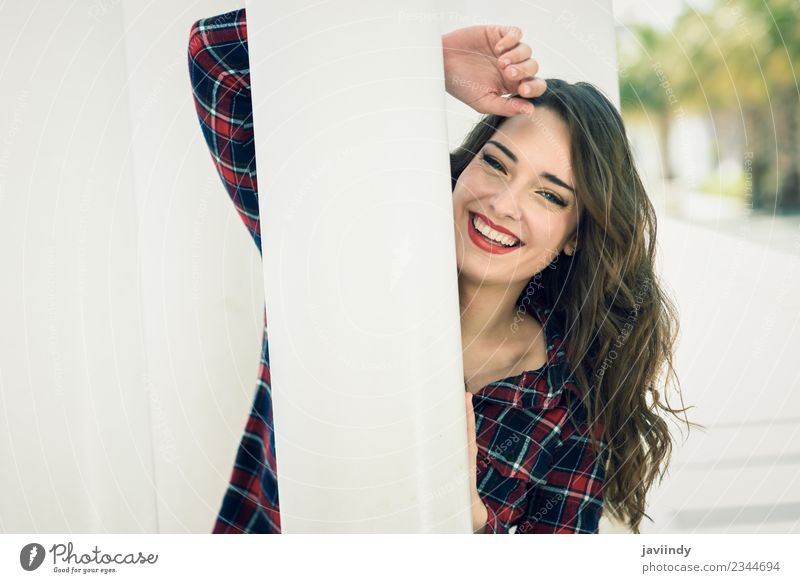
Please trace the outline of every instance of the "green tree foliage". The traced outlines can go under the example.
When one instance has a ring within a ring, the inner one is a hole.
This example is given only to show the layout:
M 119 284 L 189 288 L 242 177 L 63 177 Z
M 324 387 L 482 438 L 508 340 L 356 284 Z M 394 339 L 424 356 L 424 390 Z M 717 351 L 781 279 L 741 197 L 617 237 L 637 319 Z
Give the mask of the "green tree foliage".
M 620 39 L 620 65 L 628 74 L 621 79 L 622 110 L 634 114 L 644 112 L 674 120 L 676 107 L 707 116 L 720 149 L 735 147 L 747 176 L 748 200 L 755 209 L 786 211 L 800 209 L 800 85 L 798 81 L 798 64 L 800 60 L 800 3 L 796 0 L 719 0 L 706 12 L 699 12 L 688 6 L 668 32 L 645 27 L 628 28 L 635 41 Z M 678 101 L 671 103 L 667 97 L 667 86 Z

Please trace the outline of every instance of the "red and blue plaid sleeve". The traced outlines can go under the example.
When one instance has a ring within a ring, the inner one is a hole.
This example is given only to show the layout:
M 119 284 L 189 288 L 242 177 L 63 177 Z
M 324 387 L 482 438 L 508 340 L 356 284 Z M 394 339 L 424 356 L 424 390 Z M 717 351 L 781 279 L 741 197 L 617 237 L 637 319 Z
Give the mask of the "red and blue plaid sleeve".
M 230 198 L 261 254 L 261 247 L 254 138 L 245 8 L 199 20 L 191 27 L 188 51 L 189 66 L 194 102 L 201 128 L 215 167 Z M 280 533 L 280 518 L 267 329 L 267 316 L 265 311 L 261 356 L 256 393 L 237 452 L 228 487 L 212 531 L 216 533 Z
M 552 467 L 545 483 L 535 485 L 530 494 L 524 520 L 518 525 L 517 533 L 521 534 L 532 533 L 598 533 L 599 523 L 603 508 L 603 499 L 602 490 L 605 478 L 606 447 L 604 442 L 600 442 L 601 450 L 599 456 L 592 450 L 589 437 L 570 430 L 558 450 Z
M 261 245 L 255 151 L 245 8 L 200 20 L 192 25 L 188 50 L 189 67 L 195 107 L 203 134 L 217 171 L 237 211 L 261 253 Z

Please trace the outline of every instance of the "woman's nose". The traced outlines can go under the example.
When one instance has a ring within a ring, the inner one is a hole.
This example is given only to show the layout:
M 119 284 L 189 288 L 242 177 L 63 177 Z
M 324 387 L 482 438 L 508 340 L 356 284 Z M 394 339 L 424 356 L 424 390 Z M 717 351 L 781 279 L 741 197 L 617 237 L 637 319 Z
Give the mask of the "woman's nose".
M 498 189 L 490 199 L 488 203 L 494 217 L 501 218 L 507 218 L 512 220 L 519 221 L 521 217 L 521 210 L 519 200 L 520 193 L 512 188 L 508 187 L 506 188 Z

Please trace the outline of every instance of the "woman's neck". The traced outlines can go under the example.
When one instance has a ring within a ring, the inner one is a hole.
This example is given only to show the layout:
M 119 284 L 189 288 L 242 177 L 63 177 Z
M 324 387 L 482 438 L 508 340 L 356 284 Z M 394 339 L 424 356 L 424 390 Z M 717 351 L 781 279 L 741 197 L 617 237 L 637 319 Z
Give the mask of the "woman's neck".
M 473 343 L 495 344 L 516 338 L 527 316 L 522 309 L 518 309 L 517 301 L 527 282 L 512 283 L 493 286 L 460 278 L 458 282 L 461 317 L 461 327 L 462 343 L 467 346 Z

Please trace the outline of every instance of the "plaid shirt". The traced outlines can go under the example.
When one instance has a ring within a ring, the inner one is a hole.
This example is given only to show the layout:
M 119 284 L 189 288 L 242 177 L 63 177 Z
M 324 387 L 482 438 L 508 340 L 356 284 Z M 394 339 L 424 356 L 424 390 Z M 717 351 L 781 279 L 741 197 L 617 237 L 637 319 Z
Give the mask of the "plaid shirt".
M 477 484 L 480 497 L 488 509 L 487 533 L 596 533 L 601 512 L 606 448 L 602 441 L 599 455 L 592 452 L 586 432 L 585 415 L 578 390 L 571 376 L 567 379 L 562 327 L 540 294 L 531 295 L 527 304 L 545 328 L 548 361 L 542 368 L 492 382 L 474 396 L 478 453 Z M 261 244 L 245 8 L 195 22 L 191 28 L 188 57 L 195 106 L 203 134 L 216 169 L 236 209 L 261 254 Z M 213 533 L 280 533 L 280 520 L 266 313 L 261 358 L 255 398 L 236 457 L 230 481 Z

